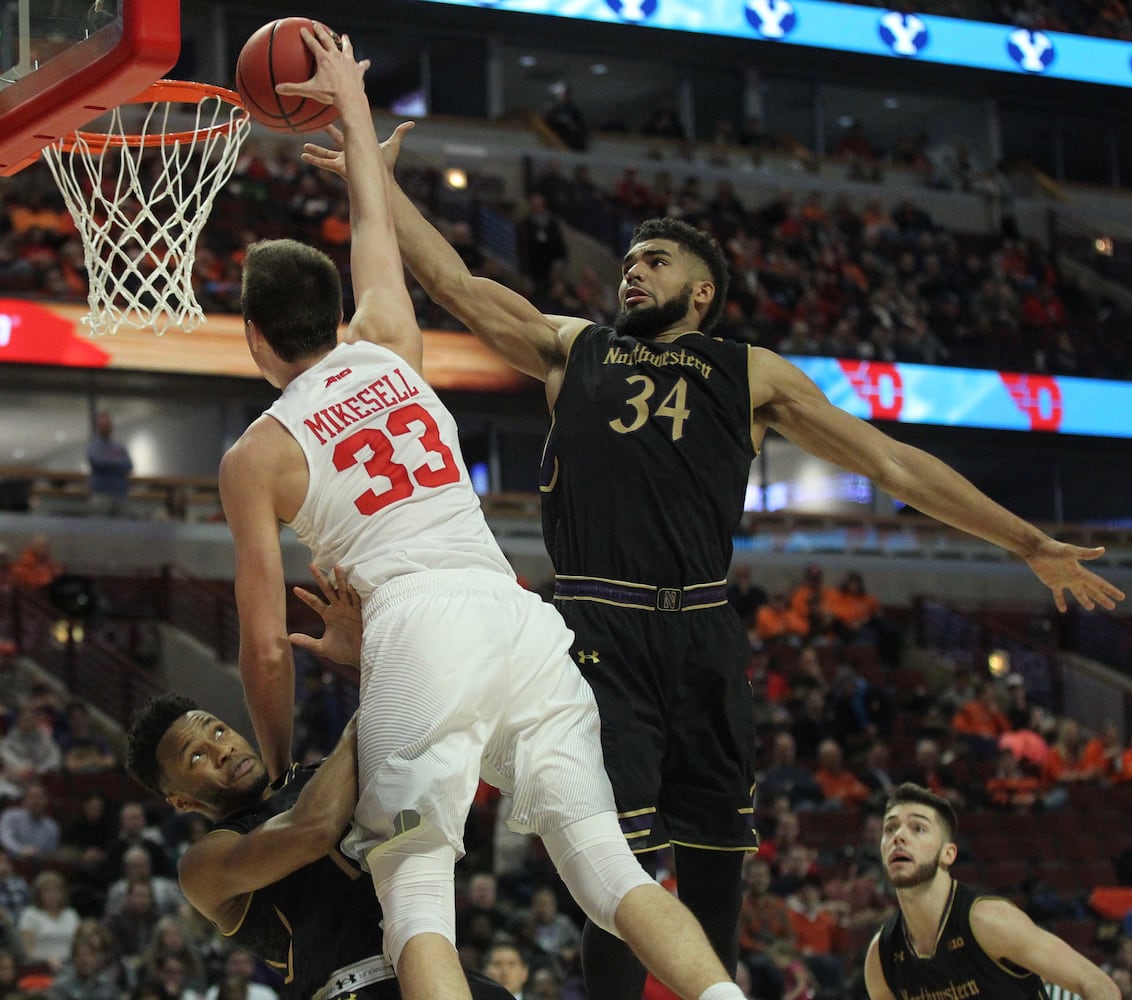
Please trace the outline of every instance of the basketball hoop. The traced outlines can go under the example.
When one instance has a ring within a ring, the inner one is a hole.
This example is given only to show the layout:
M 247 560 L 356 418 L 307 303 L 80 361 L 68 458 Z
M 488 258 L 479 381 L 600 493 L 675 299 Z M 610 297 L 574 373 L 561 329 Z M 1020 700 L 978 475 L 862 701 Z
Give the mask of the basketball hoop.
M 43 153 L 82 238 L 89 285 L 89 314 L 84 319 L 94 335 L 114 332 L 122 326 L 152 330 L 159 336 L 171 327 L 191 331 L 206 318 L 193 293 L 192 276 L 197 241 L 219 191 L 232 174 L 240 147 L 251 126 L 239 94 L 215 85 L 159 80 L 132 100 L 110 112 L 106 131 L 77 131 L 44 148 Z M 149 106 L 132 116 L 126 110 L 130 105 Z

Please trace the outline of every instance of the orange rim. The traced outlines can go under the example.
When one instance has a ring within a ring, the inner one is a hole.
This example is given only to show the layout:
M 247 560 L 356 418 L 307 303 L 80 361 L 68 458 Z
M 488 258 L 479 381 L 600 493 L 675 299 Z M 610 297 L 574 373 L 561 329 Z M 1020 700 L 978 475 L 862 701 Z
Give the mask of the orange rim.
M 93 152 L 102 152 L 109 148 L 151 148 L 179 142 L 186 143 L 196 139 L 228 134 L 236 123 L 230 120 L 204 128 L 171 133 L 160 132 L 146 135 L 134 134 L 113 135 L 106 133 L 77 130 L 58 140 L 58 146 L 65 152 L 72 152 L 82 140 Z M 186 81 L 158 80 L 145 90 L 123 104 L 140 104 L 161 102 L 199 104 L 208 97 L 215 97 L 239 109 L 247 116 L 245 105 L 237 92 L 216 85 Z

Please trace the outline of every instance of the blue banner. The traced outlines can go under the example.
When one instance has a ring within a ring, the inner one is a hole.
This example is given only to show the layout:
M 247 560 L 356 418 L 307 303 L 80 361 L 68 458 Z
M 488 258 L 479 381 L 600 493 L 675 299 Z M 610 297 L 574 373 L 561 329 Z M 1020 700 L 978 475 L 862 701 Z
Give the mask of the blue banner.
M 735 37 L 1004 72 L 1126 87 L 1132 86 L 1132 43 L 1049 31 L 1033 31 L 1013 26 L 815 0 L 422 0 L 431 2 Z
M 1132 438 L 1132 382 L 918 365 L 793 356 L 788 359 L 803 370 L 835 405 L 863 419 L 946 426 L 1071 434 L 1103 437 Z

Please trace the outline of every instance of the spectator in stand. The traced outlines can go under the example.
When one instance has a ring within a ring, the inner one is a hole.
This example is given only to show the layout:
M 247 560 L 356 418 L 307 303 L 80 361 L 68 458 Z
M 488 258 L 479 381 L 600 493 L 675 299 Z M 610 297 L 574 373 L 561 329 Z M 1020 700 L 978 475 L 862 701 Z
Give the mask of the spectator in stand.
M 13 860 L 38 862 L 53 856 L 59 848 L 59 827 L 56 821 L 49 813 L 50 799 L 43 784 L 33 781 L 27 785 L 20 805 L 10 806 L 0 815 L 0 845 Z
M 135 977 L 143 954 L 151 941 L 161 915 L 156 909 L 152 886 L 146 880 L 130 883 L 121 907 L 102 919 L 114 942 L 115 952 Z
M 124 910 L 130 887 L 139 882 L 147 883 L 151 889 L 156 912 L 160 916 L 177 913 L 185 906 L 185 900 L 176 879 L 154 875 L 151 856 L 141 844 L 128 847 L 123 856 L 123 876 L 111 885 L 107 894 L 105 916 L 110 917 Z
M 116 971 L 107 954 L 92 940 L 85 940 L 76 936 L 73 941 L 68 965 L 55 978 L 49 993 L 50 1000 L 120 1000 L 121 990 L 116 977 Z
M 788 676 L 791 686 L 794 701 L 799 708 L 809 693 L 814 690 L 828 695 L 830 687 L 821 658 L 816 647 L 806 645 L 799 650 L 793 666 L 789 669 Z
M 836 951 L 839 934 L 847 908 L 846 903 L 825 899 L 821 877 L 814 871 L 803 878 L 796 891 L 787 900 L 791 922 L 793 926 L 799 954 L 821 987 L 830 990 L 840 990 L 844 977 L 842 962 Z
M 895 788 L 897 783 L 890 769 L 890 748 L 884 740 L 876 739 L 871 742 L 866 750 L 864 758 L 857 772 L 857 776 L 869 790 L 871 799 L 881 806 Z
M 809 618 L 817 611 L 832 618 L 838 597 L 837 589 L 823 584 L 824 575 L 822 567 L 816 564 L 811 564 L 805 568 L 802 581 L 792 590 L 790 597 L 790 605 L 795 614 Z
M 771 949 L 776 942 L 786 941 L 793 945 L 795 941 L 794 928 L 786 901 L 770 892 L 771 870 L 768 862 L 756 854 L 747 854 L 743 864 L 743 880 L 745 888 L 739 919 L 739 952 L 741 963 L 747 967 L 751 977 L 752 995 L 767 1000 L 782 1000 L 784 986 L 782 972 L 774 960 Z
M 784 675 L 776 669 L 766 648 L 755 637 L 748 666 L 748 675 L 756 703 L 756 712 L 761 712 L 762 721 L 768 725 L 774 716 L 772 709 L 776 706 L 784 704 L 790 695 L 790 686 Z
M 766 591 L 752 580 L 751 568 L 748 564 L 740 563 L 733 568 L 726 592 L 727 601 L 734 608 L 745 628 L 750 628 L 755 622 L 756 615 L 759 609 L 767 600 Z
M 503 986 L 518 1000 L 524 1000 L 526 984 L 530 973 L 528 961 L 516 944 L 500 942 L 489 949 L 482 972 L 489 978 Z
M 1100 733 L 1086 742 L 1082 753 L 1084 769 L 1095 771 L 1101 781 L 1111 783 L 1119 779 L 1119 769 L 1124 753 L 1124 747 L 1120 739 L 1120 732 L 1116 724 L 1110 720 L 1102 723 Z
M 1101 772 L 1096 764 L 1086 759 L 1084 742 L 1078 721 L 1072 718 L 1065 718 L 1059 723 L 1057 740 L 1050 746 L 1041 774 L 1041 779 L 1047 794 L 1046 802 L 1050 807 L 1065 803 L 1068 787 L 1072 785 L 1098 782 Z
M 1006 703 L 1003 710 L 1012 730 L 1034 729 L 1033 711 L 1034 707 L 1030 703 L 1024 679 L 1019 673 L 1010 673 L 1005 680 Z
M 131 986 L 128 970 L 118 957 L 115 951 L 112 935 L 104 923 L 95 917 L 85 917 L 80 920 L 73 939 L 72 948 L 80 943 L 91 945 L 101 956 L 101 967 L 115 984 L 120 992 Z M 64 972 L 69 967 L 65 965 Z
M 823 805 L 828 808 L 856 808 L 864 804 L 870 796 L 870 789 L 854 775 L 844 764 L 844 757 L 841 745 L 835 739 L 825 739 L 819 744 L 815 777 L 822 791 L 824 799 Z
M 185 967 L 186 983 L 189 989 L 203 992 L 208 986 L 204 959 L 184 918 L 171 914 L 157 921 L 148 944 L 139 957 L 135 972 L 136 982 L 142 982 L 156 977 L 158 969 L 167 956 L 178 958 Z
M 564 969 L 573 965 L 577 958 L 581 942 L 581 931 L 571 918 L 559 910 L 557 897 L 553 888 L 545 885 L 536 888 L 531 897 L 528 914 L 531 922 L 531 934 L 534 944 Z
M 849 928 L 865 928 L 874 929 L 890 915 L 895 906 L 895 899 L 883 875 L 881 867 L 873 863 L 870 857 L 860 858 L 858 848 L 847 846 L 842 848 L 823 876 L 822 889 L 824 898 L 843 907 L 840 911 L 842 924 Z
M 779 732 L 773 737 L 771 762 L 759 778 L 756 787 L 760 801 L 770 802 L 780 796 L 786 796 L 792 808 L 811 808 L 821 804 L 823 797 L 821 789 L 811 769 L 797 762 L 795 737 L 788 732 Z
M 0 845 L 0 913 L 5 913 L 15 922 L 31 900 L 31 890 L 25 878 L 13 866 L 12 856 L 6 848 Z
M 588 129 L 582 111 L 574 101 L 568 84 L 562 80 L 551 85 L 552 102 L 543 115 L 543 120 L 569 149 L 580 152 L 586 151 L 589 143 Z
M 27 1000 L 27 995 L 20 987 L 20 968 L 17 950 L 8 947 L 0 947 L 0 997 L 4 1000 Z
M 70 773 L 89 774 L 103 772 L 114 768 L 118 763 L 108 743 L 94 732 L 89 707 L 82 701 L 71 701 L 66 708 L 66 731 L 59 741 L 64 769 Z
M 63 565 L 51 557 L 49 542 L 45 535 L 37 535 L 30 541 L 10 567 L 10 577 L 14 586 L 26 590 L 45 590 L 63 571 Z
M 963 738 L 977 760 L 988 760 L 998 753 L 999 737 L 1010 730 L 1010 722 L 1000 707 L 998 687 L 991 679 L 983 679 L 975 685 L 975 697 L 960 706 L 952 718 L 952 729 Z
M 816 759 L 820 744 L 832 734 L 832 713 L 828 704 L 826 691 L 815 687 L 806 690 L 800 705 L 795 713 L 791 729 L 796 745 L 797 757 L 809 767 Z
M 755 632 L 761 642 L 769 647 L 780 646 L 799 646 L 808 634 L 809 626 L 807 617 L 803 614 L 796 614 L 789 605 L 785 593 L 774 593 L 767 603 L 758 608 L 755 619 Z
M 880 736 L 888 736 L 891 731 L 893 712 L 891 696 L 882 688 L 872 684 L 845 663 L 837 669 L 829 697 L 831 714 L 831 734 L 853 758 Z
M 103 793 L 96 789 L 91 789 L 82 797 L 77 814 L 62 826 L 59 855 L 62 860 L 72 867 L 70 878 L 72 903 L 81 916 L 101 915 L 104 911 L 106 890 L 105 872 L 108 846 L 115 837 L 115 825 Z
M 188 971 L 181 959 L 173 955 L 168 955 L 160 962 L 155 982 L 160 991 L 160 1000 L 202 1000 L 201 994 L 190 988 L 187 981 Z M 250 990 L 244 999 L 237 996 L 235 1000 L 274 1000 L 275 992 L 266 987 L 262 988 L 270 992 L 270 998 L 262 998 Z M 216 1000 L 218 989 L 216 987 L 210 1000 Z M 234 991 L 227 994 L 231 997 Z
M 1004 748 L 999 751 L 994 771 L 986 780 L 985 799 L 991 806 L 1010 812 L 1028 814 L 1042 798 L 1042 783 L 1038 774 L 1026 768 L 1010 748 Z
M 113 423 L 109 413 L 101 412 L 96 415 L 94 423 L 94 434 L 87 447 L 86 457 L 90 470 L 89 486 L 91 511 L 96 514 L 116 516 L 126 513 L 130 474 L 133 470 L 133 463 L 125 446 L 113 439 Z
M 653 211 L 653 196 L 647 184 L 641 180 L 638 168 L 634 163 L 625 164 L 623 171 L 614 188 L 614 198 L 627 212 L 631 219 L 638 220 Z
M 881 605 L 877 598 L 866 591 L 862 575 L 858 571 L 848 573 L 840 586 L 831 596 L 832 612 L 838 623 L 839 630 L 847 641 L 862 639 L 867 642 L 869 638 L 868 628 L 881 614 Z
M 473 873 L 469 879 L 465 905 L 460 908 L 457 914 L 457 937 L 461 940 L 465 939 L 470 933 L 472 922 L 477 919 L 485 919 L 490 929 L 488 937 L 505 931 L 508 923 L 508 914 L 499 902 L 497 877 L 491 872 L 482 871 Z
M 258 960 L 253 952 L 243 947 L 236 947 L 229 952 L 224 963 L 224 972 L 226 976 L 235 977 L 248 985 L 248 1000 L 277 1000 L 278 995 L 275 989 L 262 981 L 263 977 Z M 204 1000 L 216 1000 L 217 986 L 212 986 L 205 993 Z
M 834 593 L 832 609 L 838 633 L 844 642 L 876 645 L 882 662 L 892 668 L 900 664 L 902 637 L 898 628 L 885 617 L 879 599 L 867 591 L 861 572 L 853 571 L 848 574 Z
M 817 872 L 817 850 L 799 841 L 792 844 L 777 855 L 770 891 L 776 895 L 786 899 L 798 891 L 805 879 Z
M 976 685 L 970 668 L 964 665 L 959 665 L 955 667 L 951 682 L 937 695 L 935 704 L 949 720 L 959 709 L 963 705 L 977 697 Z
M 138 801 L 128 801 L 121 804 L 118 821 L 118 834 L 108 847 L 107 884 L 125 875 L 124 856 L 129 847 L 140 846 L 149 854 L 154 875 L 171 877 L 176 874 L 169 851 L 158 833 L 148 827 L 144 806 Z
M 552 275 L 564 265 L 568 257 L 568 251 L 562 229 L 557 218 L 549 209 L 543 195 L 533 191 L 527 198 L 527 213 L 520 221 L 516 229 L 518 257 L 520 270 L 531 280 L 536 295 L 544 295 L 548 290 Z
M 963 808 L 966 801 L 966 794 L 958 786 L 957 779 L 949 766 L 941 761 L 942 755 L 939 743 L 932 738 L 921 738 L 916 742 L 913 764 L 900 775 L 900 783 L 913 782 L 926 788 L 950 802 L 957 809 Z
M 69 958 L 73 938 L 80 922 L 78 913 L 69 906 L 67 881 L 63 875 L 53 870 L 43 870 L 33 880 L 32 900 L 22 913 L 18 923 L 25 961 L 29 963 L 42 963 L 57 973 Z

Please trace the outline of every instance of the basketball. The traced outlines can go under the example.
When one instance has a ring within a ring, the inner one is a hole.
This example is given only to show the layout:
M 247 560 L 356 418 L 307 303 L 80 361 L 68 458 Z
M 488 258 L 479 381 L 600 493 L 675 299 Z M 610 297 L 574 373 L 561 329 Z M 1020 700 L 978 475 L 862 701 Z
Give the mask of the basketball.
M 338 118 L 336 107 L 312 99 L 293 95 L 282 96 L 275 91 L 275 84 L 305 82 L 314 75 L 316 69 L 315 58 L 300 35 L 303 27 L 313 30 L 314 22 L 304 17 L 287 17 L 267 23 L 252 34 L 242 48 L 236 67 L 236 87 L 252 118 L 272 130 L 282 132 L 306 133 L 326 127 Z

